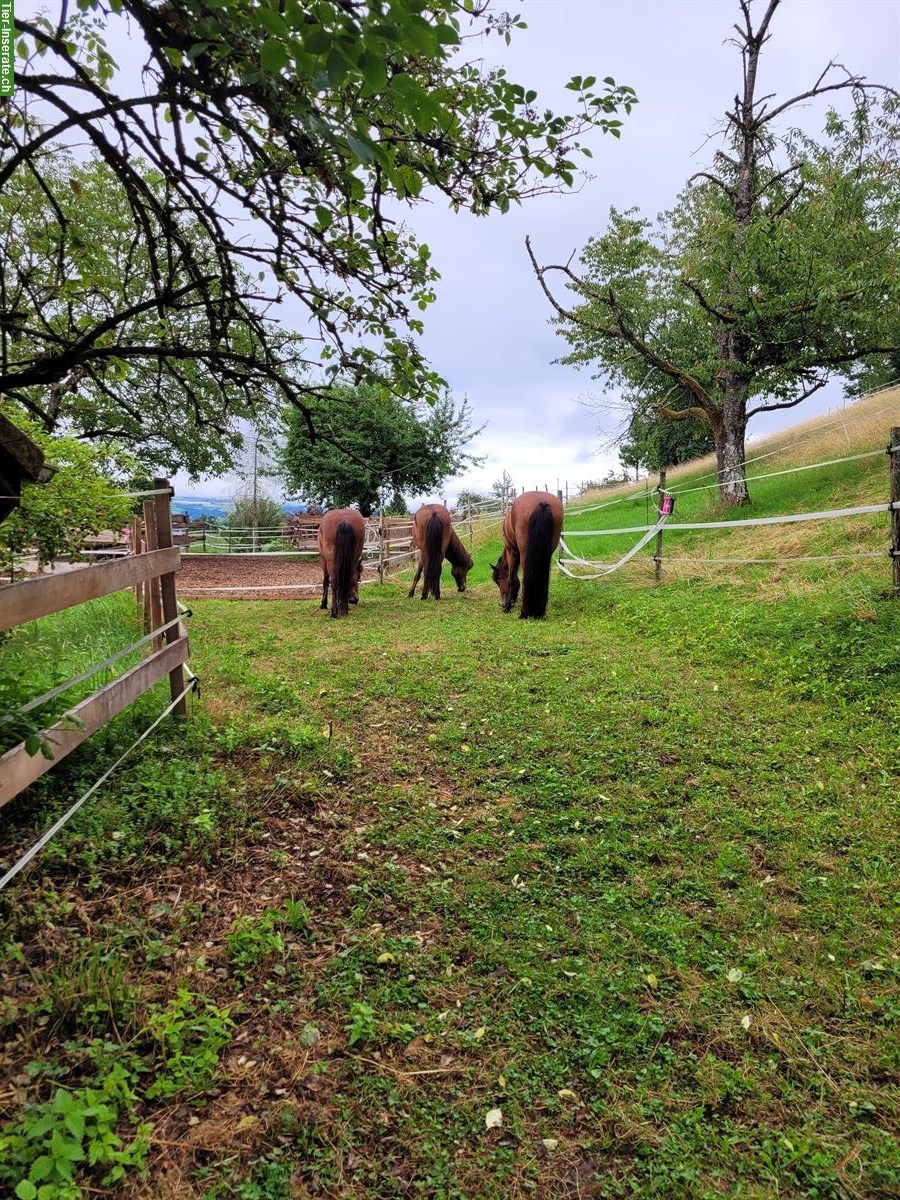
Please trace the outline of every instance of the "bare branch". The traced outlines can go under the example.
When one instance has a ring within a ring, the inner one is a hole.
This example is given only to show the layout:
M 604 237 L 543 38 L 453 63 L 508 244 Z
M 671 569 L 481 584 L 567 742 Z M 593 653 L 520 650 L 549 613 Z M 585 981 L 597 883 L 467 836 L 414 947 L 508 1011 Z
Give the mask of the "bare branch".
M 680 277 L 678 282 L 694 295 L 704 310 L 721 322 L 727 325 L 733 325 L 735 321 L 735 317 L 721 311 L 712 305 L 706 298 L 696 283 L 685 277 Z

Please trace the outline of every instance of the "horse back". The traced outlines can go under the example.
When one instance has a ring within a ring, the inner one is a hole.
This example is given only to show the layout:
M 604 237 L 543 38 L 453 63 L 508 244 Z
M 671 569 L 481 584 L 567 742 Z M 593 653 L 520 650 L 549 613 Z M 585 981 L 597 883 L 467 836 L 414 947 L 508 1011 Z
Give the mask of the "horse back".
M 543 491 L 524 492 L 517 497 L 507 514 L 510 524 L 511 537 L 508 541 L 510 545 L 518 546 L 520 552 L 524 551 L 527 545 L 529 525 L 532 517 L 539 509 L 541 505 L 546 505 L 552 519 L 552 550 L 557 547 L 561 533 L 564 512 L 562 503 L 555 494 Z M 504 521 L 504 537 L 508 528 Z

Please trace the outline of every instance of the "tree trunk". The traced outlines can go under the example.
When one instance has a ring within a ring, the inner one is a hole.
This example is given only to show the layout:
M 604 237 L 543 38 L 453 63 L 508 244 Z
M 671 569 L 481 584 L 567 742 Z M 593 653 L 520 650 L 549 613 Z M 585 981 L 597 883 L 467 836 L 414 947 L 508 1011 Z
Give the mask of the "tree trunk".
M 749 503 L 745 464 L 746 408 L 746 388 L 732 376 L 724 380 L 725 394 L 721 412 L 721 420 L 713 428 L 716 455 L 720 502 L 730 506 L 743 505 Z

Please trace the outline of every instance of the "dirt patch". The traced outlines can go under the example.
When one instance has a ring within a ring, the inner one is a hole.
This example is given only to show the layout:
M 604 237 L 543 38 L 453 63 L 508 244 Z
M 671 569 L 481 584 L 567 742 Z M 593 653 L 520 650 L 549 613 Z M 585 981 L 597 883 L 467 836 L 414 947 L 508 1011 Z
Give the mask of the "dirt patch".
M 281 600 L 285 599 L 320 600 L 322 576 L 318 561 L 255 555 L 226 556 L 198 555 L 182 555 L 177 591 L 182 599 L 210 598 L 223 599 Z

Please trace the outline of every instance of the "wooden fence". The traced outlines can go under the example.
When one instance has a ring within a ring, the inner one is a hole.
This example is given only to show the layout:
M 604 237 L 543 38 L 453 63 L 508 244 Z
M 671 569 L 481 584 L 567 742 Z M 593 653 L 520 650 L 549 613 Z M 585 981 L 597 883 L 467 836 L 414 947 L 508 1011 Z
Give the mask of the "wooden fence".
M 150 532 L 141 553 L 110 561 L 95 563 L 74 571 L 27 580 L 0 588 L 0 632 L 133 586 L 140 595 L 147 634 L 159 629 L 159 637 L 153 640 L 149 656 L 75 706 L 44 733 L 54 754 L 53 760 L 27 753 L 24 741 L 0 756 L 0 808 L 156 684 L 168 676 L 176 714 L 186 717 L 185 668 L 188 658 L 188 637 L 179 619 L 174 577 L 180 562 L 180 549 L 172 545 L 169 481 L 156 479 L 152 499 L 144 502 L 145 521 Z

